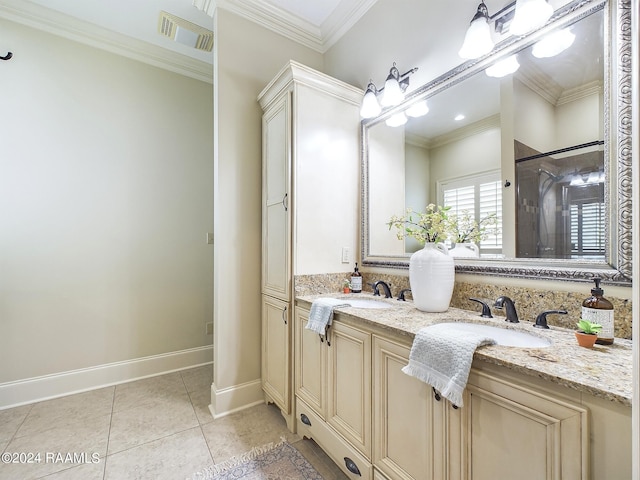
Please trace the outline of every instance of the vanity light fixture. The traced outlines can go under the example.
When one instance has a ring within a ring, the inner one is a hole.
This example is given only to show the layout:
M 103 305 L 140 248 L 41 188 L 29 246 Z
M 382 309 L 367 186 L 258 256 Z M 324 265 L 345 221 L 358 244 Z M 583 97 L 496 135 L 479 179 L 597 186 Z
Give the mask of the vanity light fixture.
M 389 107 L 399 105 L 404 99 L 404 91 L 400 85 L 400 74 L 394 63 L 387 77 L 380 102 L 383 107 Z
M 488 10 L 484 2 L 480 2 L 476 13 L 472 19 L 466 33 L 464 41 L 462 46 L 458 53 L 461 58 L 466 59 L 473 59 L 478 58 L 490 52 L 494 46 L 494 42 L 491 37 Z
M 515 72 L 519 69 L 520 65 L 517 60 L 516 55 L 512 55 L 497 62 L 486 69 L 485 73 L 490 77 L 500 78 Z
M 554 9 L 546 0 L 516 0 L 493 15 L 489 16 L 488 10 L 483 0 L 479 5 L 476 14 L 472 19 L 466 32 L 464 42 L 458 54 L 462 59 L 475 59 L 487 54 L 494 48 L 494 41 L 491 36 L 490 25 L 493 21 L 495 31 L 499 36 L 509 34 L 522 36 L 544 25 L 553 13 Z
M 532 55 L 537 58 L 546 58 L 555 56 L 567 49 L 572 45 L 575 39 L 575 35 L 567 28 L 550 33 L 541 40 L 534 44 L 532 50 Z
M 382 109 L 377 99 L 377 90 L 375 86 L 372 82 L 369 82 L 367 89 L 365 93 L 361 107 L 360 114 L 362 118 L 372 118 L 377 116 L 381 113 Z
M 424 116 L 429 112 L 429 108 L 426 99 L 416 103 L 412 105 L 407 109 L 405 113 L 409 116 L 414 118 Z
M 553 13 L 554 9 L 546 0 L 517 0 L 515 7 L 515 16 L 509 27 L 510 33 L 519 36 L 524 35 L 544 25 L 549 19 Z
M 577 172 L 572 175 L 569 185 L 572 186 L 582 186 L 593 185 L 603 183 L 605 179 L 605 175 L 603 171 L 593 171 L 591 172 Z
M 398 113 L 393 115 L 385 121 L 385 124 L 391 127 L 396 127 L 404 125 L 408 120 L 404 112 L 403 112 Z
M 377 89 L 374 83 L 370 81 L 364 96 L 360 112 L 361 118 L 371 118 L 379 115 L 383 107 L 392 107 L 398 105 L 404 100 L 404 96 L 409 84 L 409 76 L 419 69 L 416 67 L 402 74 L 400 74 L 394 61 L 383 88 Z M 381 94 L 380 103 L 377 98 Z

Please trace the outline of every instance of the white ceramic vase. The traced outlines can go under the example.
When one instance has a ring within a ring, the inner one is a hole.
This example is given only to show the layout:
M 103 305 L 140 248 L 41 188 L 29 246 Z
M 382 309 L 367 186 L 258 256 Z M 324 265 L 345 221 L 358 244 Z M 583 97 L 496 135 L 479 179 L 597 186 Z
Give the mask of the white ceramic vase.
M 422 250 L 416 252 L 410 257 L 409 276 L 412 298 L 417 309 L 426 312 L 443 312 L 448 309 L 453 291 L 455 276 L 454 258 L 449 255 L 447 247 L 441 243 L 427 243 Z
M 475 243 L 471 242 L 472 243 L 456 243 L 454 247 L 449 251 L 449 255 L 455 258 L 479 258 L 479 248 Z

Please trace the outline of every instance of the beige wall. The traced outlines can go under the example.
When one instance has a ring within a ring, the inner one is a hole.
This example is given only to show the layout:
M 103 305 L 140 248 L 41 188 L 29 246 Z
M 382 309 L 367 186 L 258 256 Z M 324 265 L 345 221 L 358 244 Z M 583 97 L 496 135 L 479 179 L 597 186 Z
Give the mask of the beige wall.
M 214 84 L 217 109 L 214 134 L 216 166 L 215 208 L 214 319 L 214 386 L 212 390 L 212 407 L 217 415 L 261 399 L 260 382 L 260 344 L 261 206 L 261 110 L 257 100 L 258 94 L 290 59 L 320 70 L 322 66 L 321 55 L 223 9 L 218 8 L 214 18 L 217 35 Z
M 3 45 L 10 45 L 15 58 L 0 65 L 2 92 L 0 123 L 0 385 L 6 382 L 211 345 L 212 337 L 205 335 L 205 323 L 212 321 L 212 278 L 213 248 L 205 242 L 207 232 L 213 231 L 213 189 L 212 90 L 210 85 L 3 20 L 0 24 Z

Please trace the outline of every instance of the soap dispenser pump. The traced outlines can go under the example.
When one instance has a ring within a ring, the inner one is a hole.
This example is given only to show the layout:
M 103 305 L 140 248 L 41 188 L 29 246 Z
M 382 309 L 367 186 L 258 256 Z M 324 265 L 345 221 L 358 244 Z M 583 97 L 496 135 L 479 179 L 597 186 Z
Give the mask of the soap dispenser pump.
M 612 303 L 607 299 L 603 297 L 603 290 L 600 286 L 601 278 L 594 278 L 595 288 L 591 288 L 591 296 L 585 299 L 582 304 L 582 319 L 594 323 L 602 325 L 602 328 L 597 337 L 596 343 L 604 345 L 611 345 L 614 341 L 614 308 Z
M 352 272 L 350 283 L 351 283 L 351 289 L 352 293 L 361 293 L 362 289 L 362 275 L 359 271 L 358 269 L 358 265 L 356 262 L 355 266 L 353 274 Z

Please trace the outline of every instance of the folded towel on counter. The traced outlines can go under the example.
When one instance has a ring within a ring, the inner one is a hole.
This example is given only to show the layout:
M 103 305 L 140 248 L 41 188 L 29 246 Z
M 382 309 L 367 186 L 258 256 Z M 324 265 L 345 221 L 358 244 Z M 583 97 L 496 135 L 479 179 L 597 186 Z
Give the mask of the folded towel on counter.
M 461 330 L 450 324 L 438 324 L 420 329 L 414 339 L 410 353 L 409 364 L 401 370 L 405 373 L 415 377 L 431 385 L 455 405 L 459 407 L 463 405 L 463 394 L 468 378 L 475 350 L 479 346 L 496 343 L 493 339 L 485 335 Z
M 308 322 L 305 328 L 313 331 L 321 335 L 325 335 L 327 327 L 331 324 L 333 317 L 333 312 L 334 308 L 351 306 L 345 299 L 325 298 L 320 298 L 313 301 L 311 308 Z

